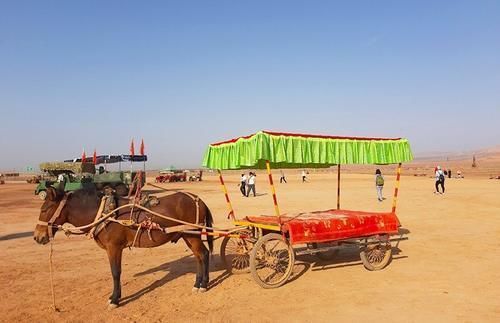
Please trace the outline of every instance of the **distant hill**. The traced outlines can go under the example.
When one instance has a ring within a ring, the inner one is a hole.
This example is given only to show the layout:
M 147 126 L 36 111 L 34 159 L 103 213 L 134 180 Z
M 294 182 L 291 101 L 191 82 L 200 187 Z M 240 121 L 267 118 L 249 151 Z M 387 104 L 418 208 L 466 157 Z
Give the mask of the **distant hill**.
M 463 152 L 432 152 L 417 154 L 416 155 L 414 160 L 417 162 L 434 161 L 472 161 L 474 154 L 478 160 L 479 159 L 491 161 L 496 160 L 500 160 L 500 145 L 492 147 L 478 150 Z
M 435 166 L 439 165 L 445 169 L 460 170 L 467 176 L 479 176 L 485 178 L 500 175 L 500 146 L 495 146 L 488 148 L 473 151 L 456 153 L 438 153 L 422 154 L 415 156 L 415 160 L 406 165 L 410 171 L 410 173 L 419 174 L 425 174 L 431 177 Z M 477 167 L 472 167 L 472 160 L 474 155 L 476 158 L 476 163 Z

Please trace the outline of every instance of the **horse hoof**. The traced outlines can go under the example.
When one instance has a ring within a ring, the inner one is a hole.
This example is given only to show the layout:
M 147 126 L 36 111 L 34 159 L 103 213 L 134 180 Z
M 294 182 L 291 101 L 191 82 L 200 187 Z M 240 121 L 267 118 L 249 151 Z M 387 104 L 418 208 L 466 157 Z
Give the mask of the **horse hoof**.
M 199 288 L 198 291 L 199 293 L 203 293 L 207 292 L 207 288 Z
M 195 287 L 192 288 L 192 293 L 197 293 L 199 290 L 199 288 Z
M 118 304 L 110 303 L 109 302 L 108 309 L 112 310 L 117 308 L 118 306 Z

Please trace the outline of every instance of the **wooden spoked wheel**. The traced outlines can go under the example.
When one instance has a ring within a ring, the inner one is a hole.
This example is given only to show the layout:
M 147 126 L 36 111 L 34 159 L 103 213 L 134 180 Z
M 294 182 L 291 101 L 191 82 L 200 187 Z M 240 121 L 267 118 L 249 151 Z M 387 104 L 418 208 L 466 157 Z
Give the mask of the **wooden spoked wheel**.
M 392 258 L 392 248 L 390 243 L 386 241 L 379 241 L 379 243 L 366 245 L 360 248 L 360 257 L 363 263 L 364 267 L 368 270 L 373 271 L 380 270 L 386 267 L 390 262 Z M 370 242 L 367 239 L 366 242 Z
M 279 287 L 286 283 L 292 272 L 295 259 L 295 255 L 292 247 L 280 234 L 274 233 L 270 233 L 259 239 L 251 252 L 250 263 L 251 272 L 254 279 L 260 286 L 267 289 Z
M 236 238 L 224 237 L 223 241 L 221 245 L 221 251 L 220 251 L 222 262 L 227 271 L 231 273 L 236 274 L 246 273 L 250 272 L 250 253 L 254 246 L 255 242 L 255 238 Z M 252 231 L 247 229 L 237 232 L 240 234 L 252 237 Z

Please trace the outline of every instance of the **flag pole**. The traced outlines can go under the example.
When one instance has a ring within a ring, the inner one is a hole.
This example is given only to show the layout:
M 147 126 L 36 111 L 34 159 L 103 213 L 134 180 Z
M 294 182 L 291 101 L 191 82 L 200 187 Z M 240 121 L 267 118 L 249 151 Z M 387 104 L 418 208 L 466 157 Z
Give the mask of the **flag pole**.
M 130 154 L 131 156 L 130 161 L 130 165 L 131 177 L 133 180 L 132 176 L 133 170 L 133 163 L 132 161 L 133 157 L 135 154 L 134 141 L 132 137 L 130 148 Z
M 145 150 L 144 141 L 142 138 L 141 140 L 140 153 L 142 157 L 143 155 L 143 166 L 144 176 L 146 173 L 145 160 L 144 158 L 145 154 Z

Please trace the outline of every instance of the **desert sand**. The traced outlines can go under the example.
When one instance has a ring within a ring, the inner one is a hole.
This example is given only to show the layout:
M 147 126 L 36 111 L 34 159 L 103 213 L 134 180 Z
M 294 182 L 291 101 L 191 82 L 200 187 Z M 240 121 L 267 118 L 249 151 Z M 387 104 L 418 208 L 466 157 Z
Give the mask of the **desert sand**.
M 206 294 L 191 294 L 191 288 L 194 281 L 195 264 L 192 254 L 182 241 L 153 249 L 133 249 L 124 253 L 121 307 L 108 310 L 107 299 L 113 287 L 106 255 L 93 241 L 77 236 L 67 237 L 58 232 L 54 244 L 54 274 L 57 305 L 61 311 L 56 313 L 51 310 L 48 258 L 49 246 L 36 245 L 32 235 L 42 202 L 33 195 L 34 184 L 9 184 L 0 186 L 0 304 L 1 322 L 99 321 L 156 322 L 328 322 L 336 321 L 477 322 L 498 322 L 500 313 L 500 181 L 488 180 L 484 175 L 446 180 L 446 195 L 433 195 L 433 178 L 412 176 L 419 170 L 416 166 L 402 177 L 397 213 L 403 227 L 410 231 L 408 240 L 398 244 L 401 250 L 385 270 L 375 272 L 365 271 L 356 248 L 343 249 L 337 257 L 327 262 L 312 256 L 298 257 L 293 276 L 287 284 L 277 289 L 265 290 L 252 281 L 251 274 L 227 275 L 221 265 L 218 248 L 222 240 L 217 240 L 211 264 L 211 288 Z M 288 170 L 287 174 L 288 184 L 277 184 L 277 193 L 282 212 L 322 210 L 336 207 L 336 175 L 332 172 L 310 173 L 310 183 L 300 184 L 299 171 Z M 353 174 L 349 172 L 342 177 L 342 208 L 356 210 L 390 211 L 394 176 L 386 175 L 385 202 L 377 202 L 372 174 Z M 206 173 L 203 182 L 160 184 L 164 188 L 184 190 L 198 194 L 210 207 L 218 227 L 231 227 L 231 222 L 226 219 L 227 209 L 216 175 Z M 259 196 L 246 198 L 240 196 L 237 185 L 238 175 L 232 172 L 226 179 L 237 217 L 252 214 L 273 214 L 272 199 L 263 173 L 259 172 L 257 186 Z M 153 192 L 158 190 L 146 187 Z

